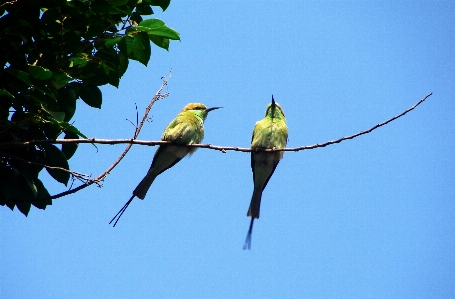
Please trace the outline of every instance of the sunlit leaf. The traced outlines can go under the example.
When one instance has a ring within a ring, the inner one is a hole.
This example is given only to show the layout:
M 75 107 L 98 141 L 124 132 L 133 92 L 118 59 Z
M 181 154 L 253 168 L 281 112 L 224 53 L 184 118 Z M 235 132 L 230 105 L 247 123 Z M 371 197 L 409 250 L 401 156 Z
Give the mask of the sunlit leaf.
M 137 30 L 143 30 L 150 34 L 167 38 L 174 40 L 180 40 L 179 33 L 175 30 L 168 27 L 166 25 L 162 20 L 156 19 L 148 19 L 143 21 L 142 21 L 137 28 Z

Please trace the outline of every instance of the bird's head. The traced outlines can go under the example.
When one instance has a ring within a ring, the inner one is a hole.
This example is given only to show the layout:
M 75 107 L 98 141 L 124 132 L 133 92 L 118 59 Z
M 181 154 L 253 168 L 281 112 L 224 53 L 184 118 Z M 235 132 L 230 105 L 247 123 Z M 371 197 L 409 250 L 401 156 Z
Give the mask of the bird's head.
M 268 105 L 266 111 L 266 117 L 268 116 L 272 118 L 285 118 L 285 115 L 283 110 L 279 104 L 275 102 L 273 95 L 272 96 L 272 102 L 269 104 Z
M 198 103 L 191 103 L 187 105 L 186 105 L 181 112 L 190 112 L 195 114 L 202 118 L 204 120 L 210 111 L 218 109 L 223 107 L 217 107 L 207 108 L 204 104 Z

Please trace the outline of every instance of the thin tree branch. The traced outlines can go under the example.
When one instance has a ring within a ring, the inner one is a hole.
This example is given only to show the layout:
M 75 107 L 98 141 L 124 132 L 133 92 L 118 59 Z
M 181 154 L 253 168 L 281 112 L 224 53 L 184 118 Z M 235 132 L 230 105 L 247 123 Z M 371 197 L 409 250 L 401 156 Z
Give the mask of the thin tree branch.
M 2 7 L 7 5 L 11 5 L 17 2 L 19 0 L 15 0 L 7 2 L 6 2 L 0 5 L 0 8 L 2 8 Z
M 413 110 L 433 94 L 431 92 L 413 106 L 399 114 L 385 121 L 374 126 L 367 130 L 359 132 L 355 134 L 339 138 L 339 139 L 311 145 L 292 148 L 274 149 L 256 149 L 228 146 L 219 146 L 208 144 L 199 144 L 177 145 L 180 146 L 189 147 L 206 148 L 224 152 L 229 151 L 238 151 L 242 152 L 263 151 L 269 152 L 282 151 L 291 151 L 298 152 L 298 151 L 324 147 L 357 137 L 371 132 L 403 116 Z M 0 147 L 24 146 L 28 146 L 49 143 L 55 144 L 74 143 L 81 143 L 114 144 L 130 144 L 130 146 L 134 144 L 152 146 L 167 144 L 173 144 L 167 141 L 148 141 L 135 139 L 136 135 L 131 139 L 117 139 L 113 140 L 92 138 L 88 139 L 66 139 L 44 140 L 40 140 L 25 142 L 12 142 L 0 144 Z M 138 128 L 142 126 L 145 116 Z
M 96 182 L 101 182 L 110 172 L 123 158 L 129 150 L 133 144 L 146 145 L 151 146 L 167 144 L 173 144 L 166 141 L 145 141 L 136 139 L 154 103 L 158 100 L 167 97 L 169 94 L 161 94 L 161 92 L 171 77 L 172 69 L 168 79 L 164 78 L 162 85 L 155 95 L 146 109 L 145 113 L 140 123 L 136 129 L 132 139 L 124 139 L 114 140 L 90 138 L 91 139 L 66 139 L 44 140 L 40 140 L 25 142 L 10 142 L 0 144 L 0 148 L 4 147 L 21 146 L 31 146 L 49 143 L 55 144 L 74 143 L 87 143 L 110 144 L 129 144 L 119 157 L 107 170 L 91 181 L 87 182 L 80 186 L 47 198 L 27 200 L 19 200 L 16 202 L 35 202 L 58 198 L 70 194 L 74 193 Z M 227 146 L 217 146 L 209 144 L 199 144 L 177 145 L 180 146 L 206 148 L 223 152 L 230 151 L 250 152 L 255 151 L 264 151 L 268 152 L 283 151 L 291 151 L 298 152 L 298 151 L 324 147 L 357 137 L 371 132 L 376 129 L 385 125 L 403 116 L 413 110 L 433 94 L 431 92 L 410 108 L 395 116 L 364 131 L 334 140 L 307 146 L 302 146 L 293 148 L 273 149 L 256 149 Z
M 0 155 L 4 156 L 9 157 L 12 159 L 18 160 L 28 164 L 31 165 L 31 164 L 41 166 L 47 169 L 56 170 L 60 170 L 69 173 L 73 176 L 74 179 L 77 179 L 86 184 L 90 182 L 90 184 L 96 183 L 99 187 L 100 185 L 100 181 L 96 181 L 96 179 L 92 179 L 90 175 L 88 175 L 73 171 L 60 167 L 46 165 L 41 163 L 33 162 L 8 154 L 5 153 L 0 151 Z
M 50 199 L 54 199 L 68 195 L 74 193 L 91 185 L 96 182 L 100 182 L 117 166 L 127 153 L 133 144 L 131 142 L 125 149 L 124 151 L 118 158 L 107 170 L 91 181 L 85 183 L 77 187 L 55 195 L 45 198 L 38 199 L 20 200 L 16 200 L 13 202 L 37 202 L 46 201 Z M 130 140 L 134 140 L 138 135 L 144 123 L 147 119 L 150 111 L 154 103 L 159 100 L 167 97 L 168 93 L 163 94 L 161 93 L 165 86 L 167 86 L 172 74 L 172 70 L 171 70 L 168 78 L 163 77 L 163 82 L 161 86 L 147 107 L 141 122 L 136 128 L 133 138 Z M 91 139 L 82 139 L 81 141 Z M 36 145 L 31 143 L 27 145 Z M 128 143 L 127 141 L 122 143 Z M 86 142 L 89 143 L 94 143 L 92 142 Z M 76 138 L 72 140 L 77 140 Z

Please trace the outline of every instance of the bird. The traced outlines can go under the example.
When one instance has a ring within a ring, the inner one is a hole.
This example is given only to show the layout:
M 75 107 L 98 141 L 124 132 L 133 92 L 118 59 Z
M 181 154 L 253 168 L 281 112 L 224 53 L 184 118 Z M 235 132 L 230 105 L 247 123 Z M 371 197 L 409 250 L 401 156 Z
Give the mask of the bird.
M 254 220 L 259 218 L 262 193 L 283 156 L 284 151 L 265 152 L 267 151 L 254 151 L 262 149 L 281 149 L 286 147 L 288 136 L 288 130 L 285 117 L 284 112 L 280 105 L 276 103 L 272 94 L 272 102 L 267 107 L 264 119 L 257 121 L 253 131 L 251 145 L 251 166 L 253 174 L 254 189 L 247 215 L 251 220 L 249 228 L 243 249 L 251 249 L 251 240 Z
M 198 103 L 190 103 L 184 107 L 182 111 L 177 116 L 165 129 L 162 135 L 161 140 L 170 142 L 178 145 L 197 144 L 202 142 L 204 135 L 204 129 L 203 124 L 209 112 L 222 107 L 207 108 L 204 104 Z M 184 156 L 193 154 L 196 151 L 197 147 L 187 147 L 164 144 L 159 146 L 153 158 L 152 163 L 147 173 L 134 190 L 131 197 L 109 223 L 110 224 L 115 220 L 113 227 L 115 227 L 118 221 L 134 198 L 137 197 L 143 201 L 151 185 L 158 175 L 177 164 Z

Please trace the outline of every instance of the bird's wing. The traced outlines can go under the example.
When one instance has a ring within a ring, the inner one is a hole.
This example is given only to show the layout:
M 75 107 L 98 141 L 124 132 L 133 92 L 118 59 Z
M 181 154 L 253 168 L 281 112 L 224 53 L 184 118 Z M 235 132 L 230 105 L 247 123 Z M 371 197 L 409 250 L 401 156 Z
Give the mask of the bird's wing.
M 178 147 L 167 145 L 161 145 L 157 150 L 155 154 L 149 172 L 151 169 L 155 169 L 156 176 L 160 174 L 166 170 L 172 167 L 180 161 L 184 157 L 177 154 Z
M 251 147 L 253 147 L 254 137 L 255 139 L 255 133 L 258 129 L 259 124 L 260 126 L 260 121 L 256 122 L 256 123 L 252 133 L 251 143 Z M 253 156 L 254 152 L 251 152 L 251 166 L 253 173 L 253 182 L 254 180 L 254 161 Z
M 264 184 L 263 189 L 264 190 L 273 174 L 276 168 L 279 163 L 279 160 L 274 164 L 273 169 L 270 174 L 266 180 Z
M 178 126 L 182 124 L 182 121 L 178 115 L 172 122 L 168 124 L 163 133 L 161 139 L 164 141 L 171 141 L 175 140 L 175 135 L 179 130 Z

